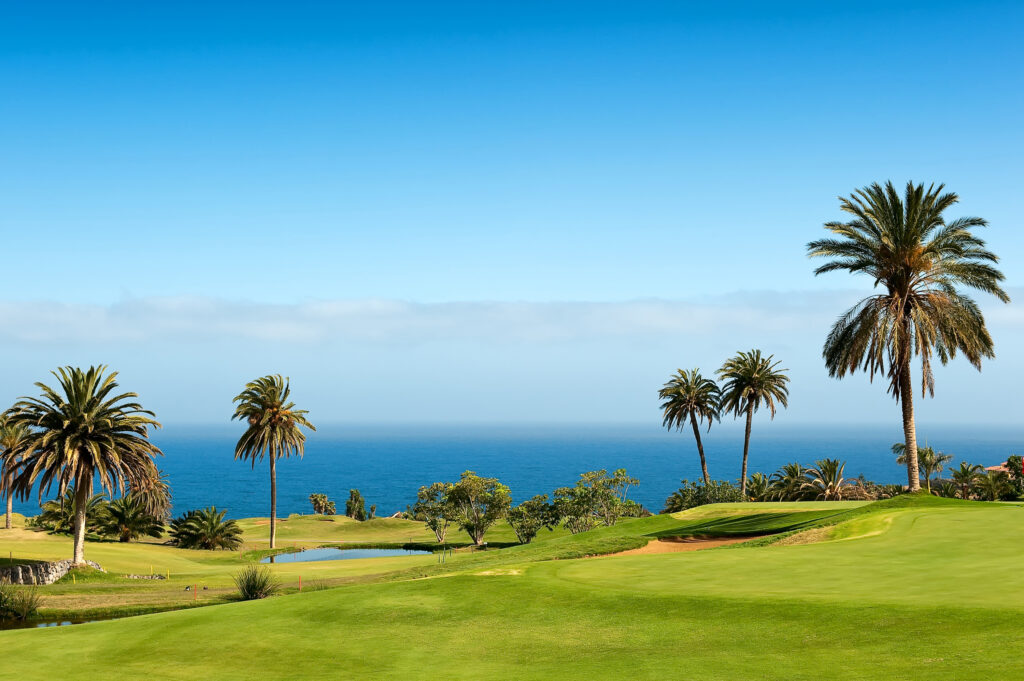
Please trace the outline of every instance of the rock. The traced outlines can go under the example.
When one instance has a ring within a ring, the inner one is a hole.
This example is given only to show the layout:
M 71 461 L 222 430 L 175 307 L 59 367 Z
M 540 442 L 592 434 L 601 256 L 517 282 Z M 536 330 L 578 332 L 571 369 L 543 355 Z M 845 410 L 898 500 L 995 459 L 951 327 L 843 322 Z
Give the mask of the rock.
M 0 581 L 8 581 L 13 584 L 30 585 L 46 585 L 54 583 L 66 575 L 70 570 L 73 564 L 71 558 L 59 561 L 24 564 L 0 568 Z M 91 561 L 86 561 L 87 565 L 105 573 L 101 566 Z

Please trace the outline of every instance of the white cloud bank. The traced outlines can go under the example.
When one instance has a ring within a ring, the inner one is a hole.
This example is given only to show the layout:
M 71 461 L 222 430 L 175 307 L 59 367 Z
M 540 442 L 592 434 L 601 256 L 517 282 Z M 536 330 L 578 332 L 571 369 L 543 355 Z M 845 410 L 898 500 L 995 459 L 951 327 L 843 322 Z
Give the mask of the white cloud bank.
M 147 342 L 164 340 L 181 341 L 243 340 L 296 343 L 359 342 L 407 344 L 422 341 L 538 342 L 676 334 L 717 337 L 738 329 L 757 329 L 765 333 L 786 333 L 802 328 L 822 328 L 857 297 L 852 293 L 752 293 L 689 301 L 641 300 L 622 302 L 457 302 L 428 304 L 383 300 L 316 301 L 285 305 L 254 303 L 203 298 L 155 298 L 133 299 L 106 305 L 70 304 L 51 302 L 0 302 L 0 342 L 40 344 Z

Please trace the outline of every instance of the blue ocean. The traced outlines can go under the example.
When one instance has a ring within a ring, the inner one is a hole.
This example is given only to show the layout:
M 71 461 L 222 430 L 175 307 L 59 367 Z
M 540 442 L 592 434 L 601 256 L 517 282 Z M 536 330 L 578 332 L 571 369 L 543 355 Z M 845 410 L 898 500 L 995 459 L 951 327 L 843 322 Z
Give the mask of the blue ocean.
M 278 467 L 278 515 L 310 512 L 309 494 L 325 493 L 342 508 L 350 488 L 358 488 L 379 515 L 389 515 L 414 502 L 418 487 L 434 481 L 455 480 L 466 469 L 504 481 L 516 501 L 574 483 L 580 473 L 590 470 L 624 468 L 641 483 L 629 496 L 656 513 L 683 479 L 700 479 L 699 462 L 691 431 L 669 432 L 654 425 L 326 426 L 309 436 L 304 457 L 282 460 Z M 249 463 L 233 460 L 233 448 L 241 427 L 236 424 L 223 426 L 167 426 L 153 437 L 165 455 L 159 463 L 170 479 L 175 513 L 211 505 L 227 509 L 230 517 L 269 516 L 269 470 L 266 460 L 252 468 Z M 753 426 L 749 471 L 770 473 L 792 460 L 807 464 L 828 456 L 846 461 L 847 478 L 862 474 L 875 482 L 906 483 L 905 469 L 897 465 L 889 447 L 903 438 L 900 425 L 860 427 L 801 427 L 765 422 Z M 1024 427 L 919 427 L 921 441 L 962 460 L 988 465 L 1000 464 L 1010 453 L 1024 453 Z M 725 423 L 703 436 L 712 478 L 737 480 L 740 470 L 743 434 L 740 427 Z M 32 515 L 39 512 L 35 499 L 14 504 L 17 511 Z

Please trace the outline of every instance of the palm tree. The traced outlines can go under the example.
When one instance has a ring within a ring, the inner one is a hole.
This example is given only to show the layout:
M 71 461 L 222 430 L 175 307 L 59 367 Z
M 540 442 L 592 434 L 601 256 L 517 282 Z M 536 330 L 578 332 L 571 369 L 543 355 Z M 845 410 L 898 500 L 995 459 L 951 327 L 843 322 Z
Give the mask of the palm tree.
M 843 478 L 845 463 L 838 460 L 826 458 L 815 462 L 814 466 L 808 468 L 805 473 L 806 481 L 803 486 L 813 498 L 829 501 L 842 499 L 844 487 L 848 486 L 849 482 Z
M 969 499 L 973 489 L 979 477 L 984 474 L 984 470 L 982 466 L 965 462 L 961 462 L 957 469 L 953 469 L 951 475 L 952 481 L 957 487 L 960 498 L 965 499 Z
M 226 510 L 218 511 L 215 506 L 204 509 L 188 511 L 178 518 L 173 519 L 170 524 L 171 543 L 182 548 L 209 550 L 221 549 L 235 550 L 242 544 L 242 531 L 235 520 L 225 520 Z
M 5 416 L 0 416 L 0 489 L 6 497 L 5 529 L 12 529 L 13 500 L 14 494 L 11 487 L 15 474 L 21 464 L 22 450 L 30 431 L 22 424 L 9 423 Z
M 127 486 L 139 485 L 157 475 L 154 457 L 163 453 L 148 440 L 149 427 L 159 428 L 160 424 L 153 419 L 154 414 L 135 402 L 136 393 L 115 393 L 117 372 L 106 373 L 107 366 L 100 365 L 87 370 L 68 366 L 52 372 L 60 385 L 56 390 L 42 383 L 35 384 L 43 392 L 39 398 L 22 397 L 8 412 L 8 419 L 12 424 L 26 426 L 30 431 L 24 445 L 21 465 L 12 483 L 12 489 L 26 499 L 38 482 L 40 497 L 56 483 L 61 496 L 71 486 L 74 490 L 74 564 L 83 565 L 87 506 L 93 490 L 94 478 L 110 494 Z
M 756 472 L 747 480 L 747 500 L 754 502 L 762 502 L 769 501 L 771 493 L 771 487 L 769 478 L 760 472 Z
M 953 456 L 938 452 L 937 454 L 932 447 L 918 447 L 917 455 L 919 474 L 926 482 L 926 489 L 929 494 L 932 492 L 931 481 L 933 475 L 942 472 L 946 463 L 952 462 Z M 897 464 L 906 465 L 907 461 L 905 443 L 894 443 L 891 449 L 893 453 L 897 455 Z
M 996 501 L 1008 494 L 1010 490 L 1010 486 L 1007 474 L 1002 471 L 986 471 L 984 475 L 979 475 L 975 483 L 975 489 L 981 499 L 991 501 Z
M 771 476 L 771 483 L 772 497 L 779 501 L 793 501 L 800 500 L 803 496 L 804 491 L 803 486 L 806 481 L 806 470 L 800 463 L 792 462 L 784 465 Z
M 741 475 L 741 493 L 746 496 L 747 467 L 752 418 L 754 413 L 763 405 L 768 408 L 772 419 L 774 419 L 777 403 L 783 407 L 788 407 L 788 386 L 789 378 L 782 373 L 789 370 L 778 368 L 779 362 L 772 362 L 774 356 L 763 357 L 759 349 L 748 352 L 738 352 L 736 356 L 726 361 L 718 372 L 723 382 L 721 390 L 721 407 L 723 411 L 732 411 L 736 418 L 742 413 L 746 415 L 746 423 Z
M 290 384 L 288 379 L 278 375 L 268 375 L 247 383 L 244 390 L 232 400 L 238 405 L 232 418 L 247 422 L 248 426 L 235 447 L 235 459 L 249 459 L 254 467 L 265 455 L 269 458 L 271 487 L 270 548 L 276 548 L 276 462 L 279 457 L 288 457 L 292 454 L 302 457 L 304 451 L 305 435 L 299 428 L 303 426 L 315 432 L 315 428 L 306 418 L 307 411 L 296 409 L 294 403 L 290 401 Z
M 934 393 L 932 354 L 944 364 L 960 352 L 980 371 L 982 358 L 993 358 L 993 343 L 978 305 L 958 289 L 963 286 L 992 294 L 1005 303 L 1010 300 L 999 284 L 1005 277 L 993 266 L 999 260 L 971 230 L 988 224 L 982 218 L 966 217 L 946 222 L 942 213 L 960 200 L 955 193 L 943 193 L 944 185 L 928 187 L 908 183 L 902 200 L 890 181 L 884 187 L 875 183 L 839 200 L 841 209 L 855 218 L 848 223 L 832 222 L 824 224 L 834 237 L 810 242 L 807 247 L 810 256 L 831 258 L 815 270 L 816 275 L 838 270 L 868 275 L 883 292 L 861 300 L 836 321 L 826 339 L 822 355 L 831 376 L 840 378 L 861 368 L 871 376 L 887 375 L 889 393 L 901 403 L 910 492 L 920 490 L 911 369 L 914 354 L 920 357 L 922 369 L 922 395 Z
M 127 542 L 143 536 L 158 538 L 162 536 L 164 528 L 163 523 L 160 518 L 147 512 L 144 501 L 130 494 L 112 501 L 107 504 L 105 513 L 99 518 L 98 528 L 100 533 L 109 536 L 116 536 L 120 542 Z
M 75 518 L 75 490 L 69 487 L 59 498 L 47 501 L 41 504 L 41 513 L 33 519 L 34 524 L 52 533 L 63 534 L 72 534 L 74 530 Z M 107 501 L 106 494 L 94 494 L 86 501 L 85 525 L 86 533 L 93 533 L 97 531 L 101 520 L 106 512 Z
M 711 482 L 701 439 L 699 425 L 705 421 L 709 430 L 714 420 L 720 420 L 720 390 L 713 380 L 703 377 L 698 369 L 686 371 L 680 369 L 659 391 L 659 397 L 664 401 L 661 405 L 663 412 L 663 425 L 670 430 L 674 427 L 678 430 L 682 430 L 687 420 L 692 427 L 700 459 L 704 484 Z

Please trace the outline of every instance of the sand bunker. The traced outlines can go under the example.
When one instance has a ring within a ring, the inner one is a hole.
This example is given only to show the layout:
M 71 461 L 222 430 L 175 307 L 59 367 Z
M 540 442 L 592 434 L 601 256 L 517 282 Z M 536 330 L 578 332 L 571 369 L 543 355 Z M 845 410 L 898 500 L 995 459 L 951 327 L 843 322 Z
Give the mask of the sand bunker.
M 665 538 L 652 540 L 642 547 L 621 552 L 612 555 L 620 556 L 625 555 L 635 555 L 658 554 L 692 551 L 739 543 L 755 538 L 753 537 L 706 538 L 685 537 L 687 538 Z

